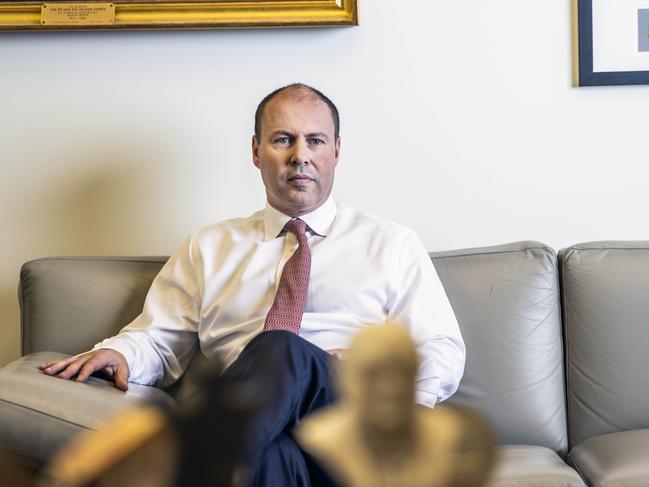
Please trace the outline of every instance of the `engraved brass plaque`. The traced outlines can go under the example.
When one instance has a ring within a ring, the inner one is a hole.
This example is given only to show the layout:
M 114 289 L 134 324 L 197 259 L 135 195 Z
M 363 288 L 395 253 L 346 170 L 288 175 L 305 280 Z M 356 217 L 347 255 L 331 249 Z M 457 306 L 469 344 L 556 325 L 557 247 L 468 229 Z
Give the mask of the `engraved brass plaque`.
M 41 8 L 41 24 L 47 26 L 104 25 L 112 25 L 115 20 L 115 5 L 112 3 L 60 3 L 44 3 Z

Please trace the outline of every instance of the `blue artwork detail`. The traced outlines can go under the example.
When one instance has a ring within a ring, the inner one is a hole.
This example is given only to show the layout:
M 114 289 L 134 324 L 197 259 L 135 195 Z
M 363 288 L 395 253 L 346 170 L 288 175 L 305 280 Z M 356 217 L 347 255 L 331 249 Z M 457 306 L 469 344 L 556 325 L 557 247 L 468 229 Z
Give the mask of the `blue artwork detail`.
M 638 9 L 638 50 L 641 52 L 645 51 L 649 51 L 649 9 Z

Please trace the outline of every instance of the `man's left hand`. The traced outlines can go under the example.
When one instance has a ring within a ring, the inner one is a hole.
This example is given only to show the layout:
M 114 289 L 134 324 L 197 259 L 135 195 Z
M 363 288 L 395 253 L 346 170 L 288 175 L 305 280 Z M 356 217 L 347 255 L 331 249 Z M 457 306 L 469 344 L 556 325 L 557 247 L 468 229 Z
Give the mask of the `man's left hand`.
M 344 355 L 346 351 L 345 349 L 330 349 L 332 350 L 327 350 L 327 353 L 340 360 L 344 360 Z

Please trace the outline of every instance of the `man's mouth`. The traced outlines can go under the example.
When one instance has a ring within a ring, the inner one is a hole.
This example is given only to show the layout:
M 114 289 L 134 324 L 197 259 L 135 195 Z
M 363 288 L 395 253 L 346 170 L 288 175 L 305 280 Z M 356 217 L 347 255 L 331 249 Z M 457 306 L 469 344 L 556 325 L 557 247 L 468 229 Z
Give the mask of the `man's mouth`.
M 305 175 L 296 175 L 288 178 L 288 181 L 300 183 L 301 182 L 309 182 L 314 180 L 310 177 Z

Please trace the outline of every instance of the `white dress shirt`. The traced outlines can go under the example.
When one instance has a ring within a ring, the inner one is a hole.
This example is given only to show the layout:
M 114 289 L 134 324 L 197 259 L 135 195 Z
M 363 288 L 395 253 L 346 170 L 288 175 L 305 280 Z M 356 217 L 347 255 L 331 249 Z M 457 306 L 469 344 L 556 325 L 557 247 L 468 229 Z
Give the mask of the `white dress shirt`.
M 311 274 L 300 336 L 324 350 L 348 348 L 351 338 L 362 328 L 389 321 L 407 327 L 418 347 L 421 360 L 416 386 L 418 402 L 431 406 L 456 392 L 464 370 L 465 348 L 456 319 L 435 269 L 422 243 L 413 231 L 346 205 L 337 204 L 330 198 L 319 209 L 300 218 L 305 221 L 312 255 Z M 290 217 L 268 206 L 247 218 L 232 219 L 204 227 L 188 236 L 154 280 L 146 298 L 142 314 L 114 337 L 97 344 L 94 348 L 111 348 L 123 353 L 128 363 L 132 383 L 167 385 L 180 377 L 197 347 L 208 357 L 219 356 L 226 366 L 232 363 L 251 339 L 263 330 L 265 317 L 272 304 L 284 265 L 298 245 L 294 234 L 282 230 Z

